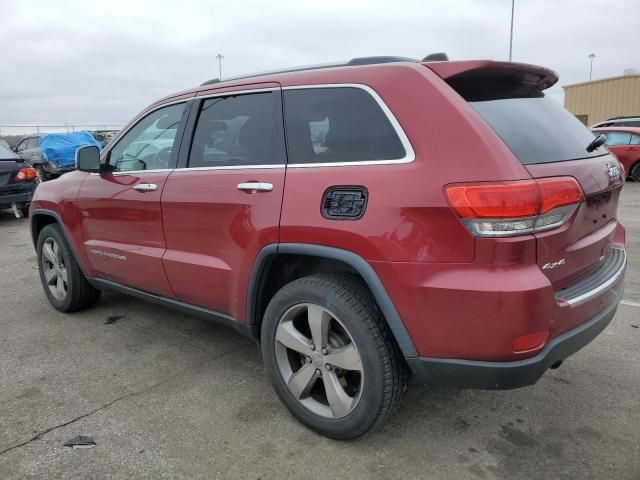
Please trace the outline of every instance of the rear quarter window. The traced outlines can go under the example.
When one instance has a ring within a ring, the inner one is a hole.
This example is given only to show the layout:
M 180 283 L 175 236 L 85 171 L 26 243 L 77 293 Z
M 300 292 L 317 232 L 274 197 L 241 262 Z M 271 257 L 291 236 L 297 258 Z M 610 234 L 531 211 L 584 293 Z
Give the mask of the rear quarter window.
M 377 101 L 365 90 L 354 87 L 319 87 L 288 90 L 284 91 L 285 117 L 289 162 L 295 164 L 334 163 L 403 159 L 406 155 L 405 149 L 396 131 Z

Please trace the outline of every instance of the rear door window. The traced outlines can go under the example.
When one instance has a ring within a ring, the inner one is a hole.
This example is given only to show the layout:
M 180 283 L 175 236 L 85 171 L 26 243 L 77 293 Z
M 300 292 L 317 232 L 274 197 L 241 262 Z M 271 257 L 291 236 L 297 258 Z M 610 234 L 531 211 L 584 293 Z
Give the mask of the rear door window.
M 640 135 L 633 134 L 631 138 L 630 144 L 635 145 L 640 145 Z
M 284 93 L 285 117 L 289 160 L 291 164 L 336 163 L 403 159 L 406 155 L 406 151 L 391 122 L 376 100 L 365 90 L 353 87 L 288 89 Z

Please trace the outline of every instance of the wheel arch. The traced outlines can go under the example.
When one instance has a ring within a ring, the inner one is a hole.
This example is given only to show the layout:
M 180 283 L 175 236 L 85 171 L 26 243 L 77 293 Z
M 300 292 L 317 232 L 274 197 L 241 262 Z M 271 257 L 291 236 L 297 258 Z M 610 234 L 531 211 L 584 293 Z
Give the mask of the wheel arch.
M 632 173 L 635 168 L 640 168 L 640 158 L 639 158 L 634 161 L 634 162 L 630 167 L 627 173 L 627 177 L 630 178 L 635 181 L 632 176 Z
M 408 358 L 417 357 L 417 351 L 389 295 L 372 267 L 361 257 L 353 252 L 338 248 L 312 244 L 282 243 L 265 246 L 259 253 L 254 264 L 250 278 L 247 299 L 247 321 L 253 338 L 259 339 L 262 317 L 269 301 L 280 287 L 292 280 L 308 274 L 320 271 L 344 271 L 357 274 L 368 287 L 375 299 L 403 355 Z M 288 280 L 283 283 L 276 282 L 269 282 L 275 273 L 286 271 L 288 265 L 294 270 L 289 273 Z
M 30 230 L 33 244 L 36 249 L 39 235 L 42 229 L 49 224 L 56 224 L 60 226 L 61 232 L 70 248 L 81 271 L 87 277 L 87 271 L 83 262 L 84 259 L 79 255 L 75 245 L 70 239 L 69 235 L 61 218 L 57 212 L 45 209 L 36 209 L 30 212 Z

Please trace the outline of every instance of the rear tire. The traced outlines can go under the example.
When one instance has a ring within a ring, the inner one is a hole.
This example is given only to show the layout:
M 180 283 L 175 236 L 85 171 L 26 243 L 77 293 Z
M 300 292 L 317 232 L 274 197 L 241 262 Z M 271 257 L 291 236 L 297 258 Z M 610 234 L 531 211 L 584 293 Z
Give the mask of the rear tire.
M 339 440 L 353 439 L 381 425 L 400 403 L 406 391 L 408 379 L 408 368 L 370 292 L 357 278 L 349 275 L 317 274 L 298 279 L 286 285 L 276 293 L 270 302 L 265 313 L 261 334 L 263 358 L 277 395 L 294 416 L 303 424 L 322 435 Z
M 54 223 L 44 226 L 39 235 L 37 245 L 37 255 L 40 279 L 45 293 L 50 303 L 58 310 L 62 312 L 72 312 L 84 309 L 96 303 L 101 292 L 90 284 L 82 272 L 63 234 L 59 225 Z
M 630 175 L 631 179 L 635 182 L 640 182 L 640 161 L 637 161 L 632 167 L 630 171 Z

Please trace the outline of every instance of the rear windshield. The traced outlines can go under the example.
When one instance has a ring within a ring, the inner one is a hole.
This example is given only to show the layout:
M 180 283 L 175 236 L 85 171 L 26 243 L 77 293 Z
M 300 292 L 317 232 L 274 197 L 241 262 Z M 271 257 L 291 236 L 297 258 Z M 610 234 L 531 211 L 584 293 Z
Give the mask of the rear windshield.
M 606 148 L 601 147 L 589 153 L 586 149 L 595 136 L 576 118 L 555 100 L 546 96 L 539 89 L 520 86 L 507 88 L 496 88 L 495 84 L 488 88 L 456 89 L 496 132 L 515 155 L 524 164 L 533 164 L 557 162 L 599 156 L 607 153 Z
M 10 160 L 15 161 L 18 157 L 14 152 L 4 145 L 0 143 L 0 161 L 6 160 Z

